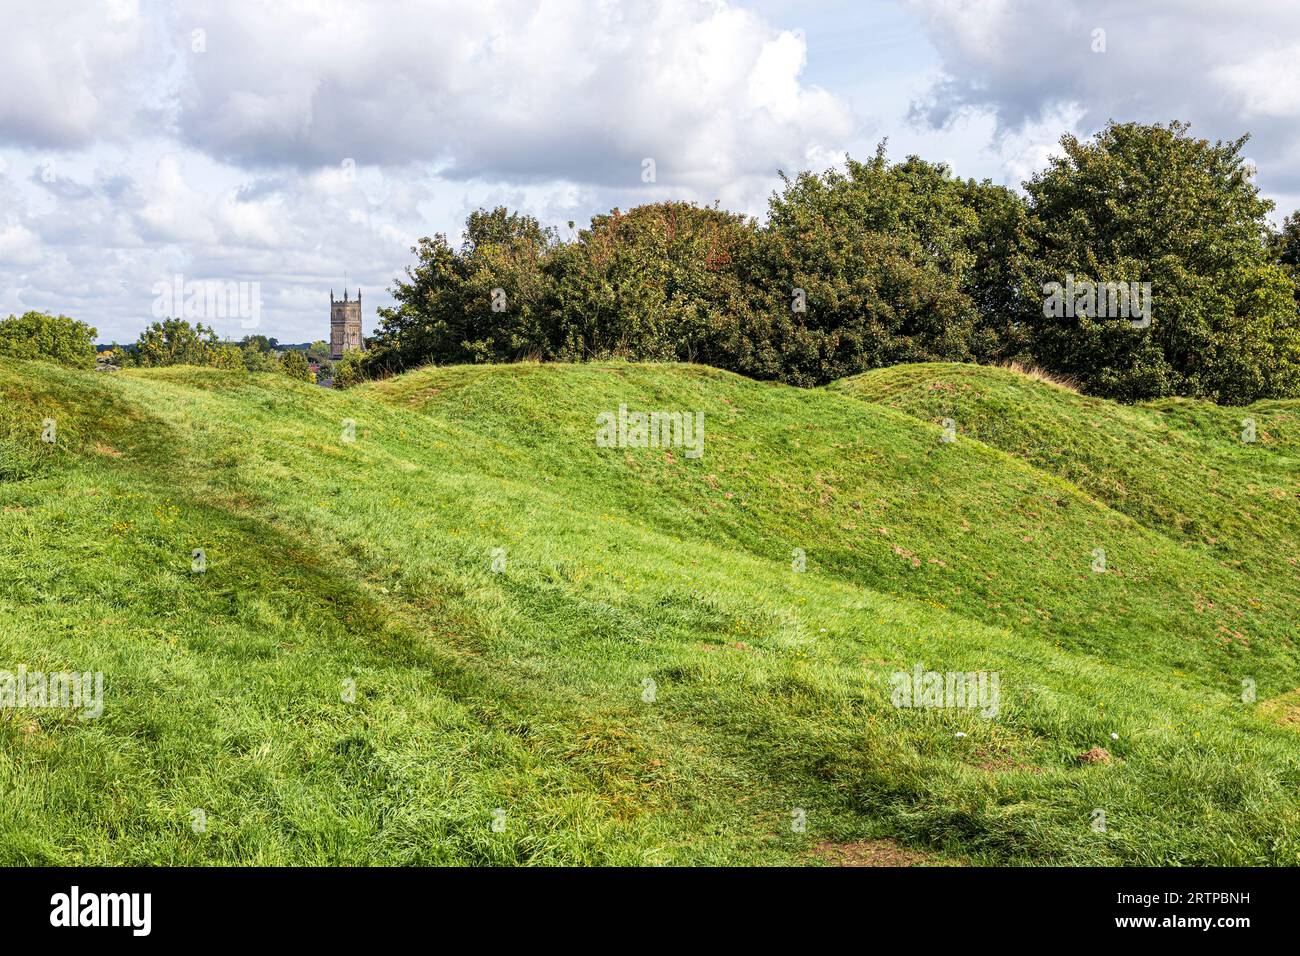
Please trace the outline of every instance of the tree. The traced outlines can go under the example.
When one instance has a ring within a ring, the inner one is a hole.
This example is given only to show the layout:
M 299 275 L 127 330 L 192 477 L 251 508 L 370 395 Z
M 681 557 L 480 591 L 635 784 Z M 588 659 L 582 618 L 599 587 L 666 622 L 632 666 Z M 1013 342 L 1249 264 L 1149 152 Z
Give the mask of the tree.
M 94 369 L 96 352 L 94 342 L 97 330 L 85 323 L 63 316 L 29 310 L 19 318 L 12 315 L 0 322 L 0 353 L 21 358 L 46 360 L 73 368 Z
M 305 381 L 314 382 L 315 378 L 309 367 L 307 360 L 303 352 L 296 349 L 291 349 L 283 353 L 281 361 L 281 369 L 284 374 L 291 378 Z
M 781 377 L 796 384 L 814 385 L 875 367 L 903 362 L 994 360 L 1015 347 L 1006 339 L 1013 322 L 1005 310 L 1015 298 L 1011 276 L 1019 260 L 1024 203 L 1003 187 L 952 178 L 946 166 L 911 157 L 901 164 L 889 163 L 882 143 L 873 159 L 865 163 L 849 159 L 845 169 L 783 177 L 784 188 L 771 199 L 768 227 L 761 234 L 759 262 L 749 277 L 750 290 L 766 300 L 758 307 L 771 321 L 753 331 L 749 345 L 778 354 Z
M 1271 244 L 1279 263 L 1291 269 L 1300 269 L 1300 209 L 1286 218 L 1281 229 L 1271 237 Z
M 690 360 L 735 369 L 735 342 L 743 297 L 738 266 L 754 242 L 754 224 L 748 217 L 684 202 L 663 202 L 593 217 L 590 228 L 581 231 L 574 242 L 553 249 L 544 270 L 553 283 L 544 328 L 549 334 L 547 356 L 572 360 L 618 355 L 644 360 Z
M 264 351 L 253 342 L 239 346 L 239 357 L 244 369 L 250 372 L 266 372 L 279 371 L 281 365 L 276 352 L 268 350 Z
M 309 365 L 313 364 L 318 368 L 317 379 L 331 379 L 333 375 L 333 363 L 330 357 L 330 350 L 329 343 L 323 340 L 318 340 L 309 344 L 305 354 Z
M 978 231 L 965 240 L 973 257 L 971 268 L 963 279 L 963 289 L 972 301 L 977 317 L 972 339 L 972 353 L 978 362 L 1030 361 L 1030 336 L 1022 317 L 1028 307 L 1040 306 L 1040 291 L 1032 281 L 1027 203 L 1012 190 L 984 181 L 965 180 L 960 187 L 965 205 L 974 211 L 979 221 Z
M 341 389 L 352 387 L 365 379 L 365 353 L 354 351 L 346 351 L 340 359 L 333 363 L 333 374 L 332 383 L 334 388 Z
M 1030 198 L 1029 234 L 1035 275 L 1040 283 L 1150 283 L 1150 324 L 1144 328 L 1130 316 L 1078 315 L 1051 318 L 1025 311 L 1036 361 L 1070 376 L 1091 393 L 1127 401 L 1179 394 L 1229 403 L 1248 403 L 1260 397 L 1294 395 L 1300 385 L 1300 339 L 1291 280 L 1268 246 L 1270 202 L 1261 197 L 1240 154 L 1246 139 L 1213 143 L 1188 136 L 1188 124 L 1174 122 L 1167 125 L 1110 124 L 1087 143 L 1068 135 L 1060 140 L 1064 154 L 1025 184 Z
M 543 229 L 534 217 L 511 213 L 501 206 L 491 211 L 477 210 L 467 220 L 465 238 L 459 250 L 453 249 L 444 235 L 422 239 L 412 250 L 419 260 L 391 290 L 397 305 L 379 310 L 380 324 L 367 365 L 371 370 L 396 371 L 426 362 L 455 363 L 514 360 L 545 348 L 546 336 L 539 308 L 545 297 L 546 281 L 541 270 L 542 261 L 556 241 L 554 230 Z
M 143 367 L 179 365 L 204 365 L 225 368 L 239 368 L 244 365 L 239 347 L 223 344 L 214 330 L 199 323 L 192 326 L 184 320 L 172 318 L 151 324 L 139 337 L 136 347 L 137 364 Z
M 1300 211 L 1295 211 L 1285 220 L 1281 229 L 1270 237 L 1270 244 L 1278 263 L 1291 278 L 1297 310 L 1300 311 Z

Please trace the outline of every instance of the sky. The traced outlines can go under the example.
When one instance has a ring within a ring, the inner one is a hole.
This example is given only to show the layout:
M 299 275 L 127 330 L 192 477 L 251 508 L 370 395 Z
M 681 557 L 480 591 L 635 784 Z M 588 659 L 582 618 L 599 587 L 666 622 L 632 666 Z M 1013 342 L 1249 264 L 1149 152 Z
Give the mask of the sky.
M 888 141 L 889 155 L 947 162 L 955 174 L 1018 187 L 1052 156 L 1063 133 L 1090 136 L 1109 120 L 1190 121 L 1193 134 L 1213 140 L 1253 134 L 1245 149 L 1278 220 L 1300 206 L 1300 2 L 1256 0 L 1247 16 L 1227 0 L 750 0 L 476 0 L 451 4 L 440 0 L 239 0 L 0 0 L 0 316 L 36 309 L 70 315 L 97 328 L 99 342 L 132 341 L 150 322 L 183 309 L 186 283 L 220 283 L 230 308 L 205 307 L 196 317 L 229 337 L 261 333 L 289 343 L 328 338 L 329 295 L 361 289 L 366 334 L 420 237 L 443 233 L 457 243 L 468 212 L 502 204 L 534 215 L 566 236 L 600 212 L 670 198 L 713 203 L 762 218 L 781 171 L 824 170 Z

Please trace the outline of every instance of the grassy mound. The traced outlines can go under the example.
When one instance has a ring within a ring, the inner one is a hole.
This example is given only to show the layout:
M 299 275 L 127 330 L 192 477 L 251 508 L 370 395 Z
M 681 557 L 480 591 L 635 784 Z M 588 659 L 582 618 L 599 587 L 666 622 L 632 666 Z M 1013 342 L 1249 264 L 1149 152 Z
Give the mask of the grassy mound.
M 1294 607 L 1294 523 L 1295 491 L 1293 407 L 1255 408 L 1266 440 L 1242 450 L 1215 440 L 1213 412 L 1184 404 L 1126 409 L 992 371 L 922 365 L 805 392 L 689 365 L 489 366 L 428 369 L 338 394 L 271 376 L 180 368 L 99 376 L 0 359 L 0 572 L 7 583 L 0 669 L 103 671 L 104 715 L 89 721 L 63 710 L 0 710 L 0 863 L 824 863 L 823 847 L 889 838 L 942 859 L 1002 863 L 1284 863 L 1300 861 L 1295 731 L 1241 694 L 1246 680 L 1264 702 L 1300 687 Z M 1038 423 L 1094 429 L 1144 451 L 1143 434 L 1199 475 L 1218 476 L 1216 511 L 1158 478 L 1137 485 L 1129 460 L 1104 473 L 1094 450 L 1053 456 Z M 920 664 L 930 671 L 996 671 L 1001 684 L 996 718 L 972 709 L 893 707 L 890 676 Z M 676 448 L 598 447 L 597 416 L 620 407 L 705 413 L 703 457 Z M 953 443 L 932 422 L 926 383 L 946 375 L 1009 404 L 962 406 Z M 39 441 L 44 418 L 58 422 L 57 444 Z M 206 571 L 192 571 L 193 549 L 205 550 Z M 1078 759 L 1103 746 L 1110 760 Z
M 1178 398 L 1128 407 L 1088 397 L 1019 372 L 975 366 L 920 364 L 879 370 L 835 383 L 830 388 L 937 423 L 950 418 L 960 436 L 1001 449 L 1040 469 L 1062 477 L 1110 507 L 1196 552 L 1294 589 L 1300 581 L 1300 401 L 1269 401 L 1238 409 Z

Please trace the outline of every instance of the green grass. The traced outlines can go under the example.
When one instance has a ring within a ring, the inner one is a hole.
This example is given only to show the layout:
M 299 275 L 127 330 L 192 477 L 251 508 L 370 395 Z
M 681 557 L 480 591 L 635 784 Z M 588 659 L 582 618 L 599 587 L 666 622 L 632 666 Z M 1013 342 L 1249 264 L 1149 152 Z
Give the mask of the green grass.
M 0 710 L 0 864 L 770 864 L 819 862 L 814 845 L 886 837 L 944 860 L 1004 864 L 1297 864 L 1300 860 L 1300 741 L 1278 702 L 1300 685 L 1297 639 L 1300 407 L 1291 402 L 1225 410 L 1192 402 L 1116 407 L 1001 370 L 939 365 L 892 368 L 809 392 L 685 365 L 515 365 L 428 369 L 341 393 L 262 375 L 181 368 L 99 375 L 0 359 L 0 580 L 5 581 L 0 669 L 104 671 L 104 716 L 88 721 L 62 710 Z M 619 406 L 705 412 L 705 454 L 596 447 L 596 415 Z M 893 708 L 888 677 L 921 661 L 933 671 L 997 670 L 1001 712 Z M 1259 442 L 1241 443 L 1239 417 L 1258 419 Z M 1105 746 L 1113 762 L 1083 766 L 1076 757 Z M 38 440 L 45 417 L 57 420 L 58 444 Z M 957 421 L 957 441 L 940 441 L 943 417 Z M 192 549 L 207 551 L 207 572 L 191 572 Z M 1259 705 L 1241 701 L 1244 679 L 1256 682 Z M 192 832 L 193 809 L 205 810 L 207 832 Z M 806 811 L 806 832 L 791 830 L 793 809 Z M 807 571 L 792 571 L 793 549 L 806 551 Z M 1106 550 L 1106 573 L 1091 570 L 1096 548 Z

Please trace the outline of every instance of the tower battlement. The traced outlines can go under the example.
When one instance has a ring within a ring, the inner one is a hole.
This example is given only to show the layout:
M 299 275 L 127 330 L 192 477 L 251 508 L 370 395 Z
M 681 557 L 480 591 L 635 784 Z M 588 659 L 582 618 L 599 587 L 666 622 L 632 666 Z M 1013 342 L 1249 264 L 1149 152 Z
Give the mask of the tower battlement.
M 363 349 L 361 317 L 361 291 L 359 287 L 356 299 L 350 299 L 346 288 L 342 299 L 335 299 L 332 289 L 330 293 L 330 355 L 332 359 L 340 359 L 345 351 L 358 350 Z

